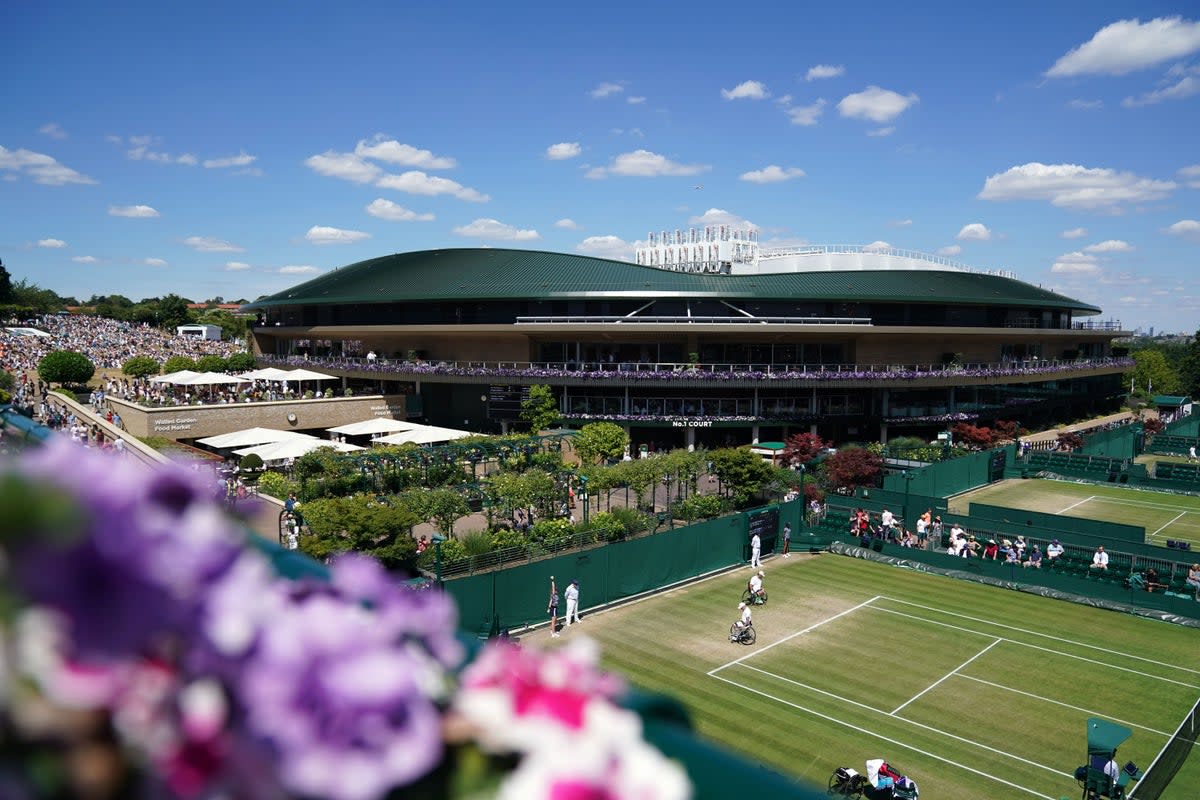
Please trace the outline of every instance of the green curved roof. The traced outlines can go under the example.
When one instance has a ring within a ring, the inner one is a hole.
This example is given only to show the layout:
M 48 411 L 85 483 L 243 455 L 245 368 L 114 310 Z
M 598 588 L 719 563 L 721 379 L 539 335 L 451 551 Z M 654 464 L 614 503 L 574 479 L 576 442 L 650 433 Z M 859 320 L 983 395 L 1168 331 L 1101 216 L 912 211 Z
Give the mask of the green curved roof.
M 797 272 L 751 275 L 726 275 L 683 273 L 618 261 L 578 255 L 538 251 L 470 248 L 421 251 L 379 257 L 346 266 L 244 306 L 250 310 L 295 305 L 496 299 L 641 298 L 669 297 L 703 299 L 790 299 L 867 302 L 928 302 L 1065 308 L 1083 315 L 1100 314 L 1102 309 L 1015 279 L 990 274 L 944 270 L 864 270 Z

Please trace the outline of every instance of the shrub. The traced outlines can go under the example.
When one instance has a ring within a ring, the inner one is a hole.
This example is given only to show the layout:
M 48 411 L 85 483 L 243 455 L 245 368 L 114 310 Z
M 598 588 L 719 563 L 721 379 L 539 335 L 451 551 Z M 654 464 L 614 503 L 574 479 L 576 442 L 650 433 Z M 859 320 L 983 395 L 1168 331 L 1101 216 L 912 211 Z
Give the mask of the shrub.
M 651 529 L 654 527 L 653 519 L 650 515 L 632 508 L 614 508 L 609 513 L 621 523 L 625 530 L 626 536 L 633 536 Z
M 227 359 L 227 367 L 230 371 L 237 372 L 243 372 L 253 370 L 257 364 L 254 355 L 248 352 L 240 352 L 232 355 Z
M 725 508 L 721 498 L 714 495 L 695 495 L 674 504 L 672 513 L 678 518 L 690 522 L 700 519 L 710 519 L 720 515 Z
M 567 519 L 558 518 L 539 521 L 534 524 L 531 531 L 531 538 L 547 550 L 556 550 L 570 543 L 575 532 L 574 527 Z
M 482 555 L 491 551 L 495 548 L 493 544 L 493 535 L 485 531 L 476 531 L 465 535 L 462 539 L 466 553 L 471 556 Z
M 600 541 L 616 541 L 626 537 L 626 529 L 624 523 L 610 512 L 603 512 L 590 517 L 588 532 Z
M 343 390 L 343 396 L 348 398 L 354 396 L 354 389 L 348 387 Z
M 239 467 L 241 471 L 250 472 L 262 470 L 264 466 L 262 458 L 256 454 L 252 453 L 243 456 L 239 463 Z
M 493 550 L 497 550 L 515 547 L 526 547 L 529 542 L 527 536 L 520 531 L 505 527 L 496 529 L 491 532 L 491 546 Z
M 125 361 L 122 365 L 121 370 L 124 375 L 135 378 L 143 378 L 152 375 L 157 374 L 159 370 L 159 364 L 155 359 L 145 356 L 135 356 Z
M 196 370 L 197 365 L 195 360 L 189 357 L 183 356 L 173 356 L 164 363 L 162 368 L 163 372 L 167 374 L 184 370 Z
M 310 389 L 305 391 L 303 394 L 303 399 L 314 399 L 314 391 Z
M 464 559 L 468 557 L 464 544 L 456 538 L 446 540 L 440 544 L 442 565 L 445 566 Z M 432 544 L 418 557 L 418 566 L 423 569 L 432 572 L 435 568 L 436 553 L 439 546 Z
M 267 471 L 259 478 L 259 494 L 266 494 L 281 500 L 287 499 L 289 493 L 298 491 L 298 485 L 293 481 L 288 480 L 283 474 L 275 471 Z
M 73 384 L 79 385 L 86 384 L 94 375 L 95 367 L 92 361 L 82 354 L 70 351 L 60 350 L 49 353 L 40 360 L 37 366 L 37 371 L 41 379 L 48 383 Z
M 325 389 L 323 394 L 324 398 L 328 399 L 333 397 L 333 389 Z
M 196 370 L 203 372 L 224 372 L 230 368 L 227 359 L 217 355 L 205 355 L 196 360 Z

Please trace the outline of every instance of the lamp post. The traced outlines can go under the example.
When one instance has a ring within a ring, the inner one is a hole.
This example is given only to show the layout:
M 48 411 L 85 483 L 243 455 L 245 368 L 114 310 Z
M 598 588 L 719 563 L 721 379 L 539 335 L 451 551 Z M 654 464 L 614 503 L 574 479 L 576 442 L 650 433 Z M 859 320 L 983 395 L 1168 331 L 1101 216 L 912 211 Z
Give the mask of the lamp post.
M 902 470 L 902 475 L 905 482 L 905 496 L 903 510 L 903 527 L 907 531 L 909 500 L 911 480 L 914 476 L 906 470 Z
M 582 510 L 582 520 L 585 527 L 587 526 L 589 519 L 589 504 L 588 477 L 585 475 L 580 475 L 579 478 L 581 490 Z
M 435 581 L 439 588 L 442 584 L 442 577 L 441 570 L 442 566 L 441 555 L 441 544 L 447 539 L 439 532 L 435 532 L 431 540 L 434 546 L 435 552 Z
M 800 524 L 802 530 L 806 527 L 807 513 L 807 503 L 804 490 L 804 483 L 806 468 L 805 464 L 799 464 L 800 481 L 799 494 L 802 506 L 801 507 Z

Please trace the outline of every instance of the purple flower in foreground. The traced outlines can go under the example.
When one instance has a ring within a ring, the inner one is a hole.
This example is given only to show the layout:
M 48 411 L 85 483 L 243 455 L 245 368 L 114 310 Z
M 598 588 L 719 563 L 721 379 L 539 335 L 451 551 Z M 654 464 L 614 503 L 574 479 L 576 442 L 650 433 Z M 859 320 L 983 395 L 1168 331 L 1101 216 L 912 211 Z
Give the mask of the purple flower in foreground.
M 274 745 L 280 782 L 294 793 L 333 800 L 374 800 L 393 788 L 409 784 L 427 773 L 442 757 L 440 713 L 426 684 L 438 675 L 415 649 L 398 647 L 374 610 L 329 593 L 315 592 L 302 597 L 261 631 L 255 650 L 245 661 L 236 693 L 247 732 Z
M 229 523 L 195 477 L 178 468 L 149 472 L 137 465 L 73 445 L 62 439 L 53 439 L 21 460 L 0 468 L 14 472 L 19 479 L 32 479 L 42 488 L 62 489 L 77 513 L 78 530 L 70 537 L 57 530 L 30 530 L 13 545 L 11 553 L 14 582 L 29 599 L 63 616 L 75 655 L 87 657 L 120 657 L 141 651 L 162 634 L 183 632 L 200 591 L 234 559 L 239 548 Z

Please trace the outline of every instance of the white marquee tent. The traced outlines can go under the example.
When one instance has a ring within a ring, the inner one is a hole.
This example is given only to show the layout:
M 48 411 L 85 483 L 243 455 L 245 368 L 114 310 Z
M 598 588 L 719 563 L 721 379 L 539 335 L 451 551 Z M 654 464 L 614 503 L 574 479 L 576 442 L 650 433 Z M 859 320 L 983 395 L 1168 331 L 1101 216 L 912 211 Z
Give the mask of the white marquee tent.
M 264 462 L 272 462 L 285 460 L 291 458 L 298 458 L 314 450 L 325 447 L 331 447 L 340 452 L 347 452 L 364 450 L 365 448 L 350 444 L 311 437 L 296 438 L 234 450 L 236 454 L 243 456 L 256 453 Z
M 338 434 L 354 436 L 372 434 L 387 434 L 416 429 L 422 427 L 413 423 L 380 417 L 342 425 L 326 429 L 329 432 Z
M 220 449 L 252 446 L 298 438 L 318 439 L 319 438 L 294 431 L 255 427 L 208 437 L 196 440 L 201 444 Z
M 372 439 L 372 443 L 381 445 L 410 443 L 415 444 L 429 444 L 448 441 L 478 435 L 471 432 L 434 426 L 418 426 L 412 430 L 400 432 Z
M 150 382 L 165 383 L 181 383 L 200 374 L 198 371 L 184 369 L 174 372 L 156 376 L 150 378 Z

